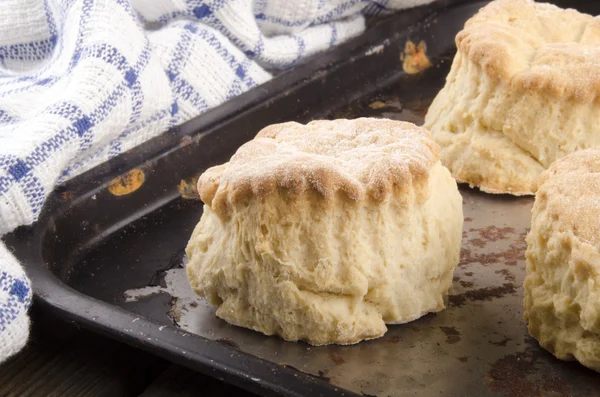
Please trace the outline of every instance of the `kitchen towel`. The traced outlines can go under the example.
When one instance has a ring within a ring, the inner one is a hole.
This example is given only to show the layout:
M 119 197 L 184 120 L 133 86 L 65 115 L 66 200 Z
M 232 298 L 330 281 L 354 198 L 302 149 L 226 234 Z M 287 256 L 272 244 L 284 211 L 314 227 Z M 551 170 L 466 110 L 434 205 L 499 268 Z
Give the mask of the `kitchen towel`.
M 0 237 L 20 226 L 35 222 L 47 197 L 56 185 L 97 165 L 271 78 L 270 71 L 292 67 L 302 60 L 359 34 L 365 29 L 365 14 L 377 14 L 427 3 L 431 0 L 46 0 L 5 0 L 0 2 Z M 32 297 L 31 286 L 21 266 L 7 248 L 0 243 L 0 362 L 21 349 L 27 341 L 29 330 L 28 308 Z

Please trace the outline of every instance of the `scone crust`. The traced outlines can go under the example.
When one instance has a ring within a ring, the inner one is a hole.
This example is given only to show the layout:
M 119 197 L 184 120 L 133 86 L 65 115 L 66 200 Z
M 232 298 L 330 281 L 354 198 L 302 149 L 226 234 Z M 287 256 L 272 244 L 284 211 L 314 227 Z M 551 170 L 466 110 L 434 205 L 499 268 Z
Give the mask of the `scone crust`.
M 261 130 L 253 140 L 243 145 L 228 163 L 208 169 L 199 179 L 198 188 L 202 200 L 221 216 L 227 216 L 235 206 L 272 193 L 278 188 L 297 194 L 312 190 L 329 199 L 339 193 L 356 202 L 367 200 L 382 201 L 397 189 L 406 189 L 414 184 L 427 183 L 428 173 L 434 163 L 438 160 L 439 148 L 432 140 L 428 131 L 409 123 L 382 119 L 360 118 L 354 120 L 314 121 L 304 125 L 294 122 L 272 125 Z
M 428 313 L 442 310 L 459 256 L 463 222 L 462 199 L 454 179 L 438 159 L 438 148 L 425 130 L 408 123 L 375 119 L 316 121 L 305 125 L 288 123 L 271 126 L 261 131 L 254 140 L 241 147 L 229 163 L 208 170 L 199 180 L 201 196 L 205 204 L 203 214 L 190 239 L 186 251 L 189 260 L 186 266 L 191 288 L 217 306 L 216 315 L 230 323 L 291 341 L 303 340 L 313 345 L 350 344 L 382 336 L 387 330 L 386 325 L 411 321 Z
M 540 192 L 543 196 L 540 200 L 547 202 L 546 209 L 558 229 L 568 233 L 581 242 L 596 247 L 600 247 L 600 223 L 597 217 L 600 212 L 600 149 L 588 149 L 571 154 L 553 163 L 550 168 L 543 173 L 540 178 Z
M 444 87 L 438 94 L 429 108 L 424 124 L 440 147 L 441 161 L 458 181 L 465 182 L 486 192 L 518 195 L 535 194 L 539 185 L 539 175 L 555 161 L 573 152 L 600 145 L 600 137 L 597 133 L 597 126 L 600 121 L 600 103 L 597 98 L 600 91 L 600 19 L 572 10 L 564 10 L 555 6 L 527 0 L 496 0 L 485 6 L 465 24 L 464 28 L 456 37 L 457 51 Z
M 597 218 L 600 213 L 600 149 L 588 149 L 571 154 L 556 162 L 542 174 L 532 217 L 532 227 L 527 239 L 528 246 L 526 254 L 527 274 L 524 284 L 525 295 L 524 303 L 529 332 L 548 350 L 560 359 L 580 361 L 583 365 L 600 372 L 600 225 Z
M 595 100 L 600 92 L 600 19 L 571 9 L 562 9 L 554 5 L 534 2 L 533 0 L 498 0 L 485 7 L 465 24 L 465 28 L 456 37 L 457 48 L 472 62 L 480 66 L 490 77 L 508 82 L 516 89 L 535 91 L 558 98 L 583 102 Z

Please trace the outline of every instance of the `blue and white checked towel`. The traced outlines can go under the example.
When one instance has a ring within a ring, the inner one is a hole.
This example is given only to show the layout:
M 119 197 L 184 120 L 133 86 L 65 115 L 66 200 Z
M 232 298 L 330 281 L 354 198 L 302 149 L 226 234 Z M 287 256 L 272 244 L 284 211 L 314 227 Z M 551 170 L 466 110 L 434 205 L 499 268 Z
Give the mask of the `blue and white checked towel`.
M 411 7 L 431 0 L 50 0 L 2 0 L 0 4 L 0 236 L 37 219 L 45 199 L 56 185 L 101 163 L 271 78 L 270 69 L 287 68 L 307 57 L 359 34 L 364 30 L 364 14 Z M 27 341 L 29 330 L 27 311 L 31 301 L 31 286 L 20 265 L 4 245 L 0 243 L 0 362 L 21 349 Z

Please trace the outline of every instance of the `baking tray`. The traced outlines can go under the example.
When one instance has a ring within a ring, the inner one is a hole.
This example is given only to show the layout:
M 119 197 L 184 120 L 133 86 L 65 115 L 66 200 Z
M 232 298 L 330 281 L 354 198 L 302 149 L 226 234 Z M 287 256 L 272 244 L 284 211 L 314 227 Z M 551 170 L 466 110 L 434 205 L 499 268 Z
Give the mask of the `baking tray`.
M 447 302 L 447 309 L 407 324 L 390 326 L 385 337 L 351 346 L 312 347 L 304 343 L 292 343 L 229 325 L 214 316 L 214 309 L 190 291 L 183 271 L 184 247 L 203 210 L 194 187 L 197 176 L 208 167 L 228 160 L 235 150 L 268 124 L 291 120 L 303 122 L 319 118 L 372 116 L 421 122 L 428 105 L 442 85 L 455 51 L 454 37 L 471 15 L 488 2 L 447 1 L 403 12 L 372 25 L 364 35 L 289 71 L 192 121 L 60 186 L 48 201 L 38 222 L 32 227 L 23 227 L 3 239 L 26 267 L 35 287 L 36 305 L 55 316 L 161 355 L 171 360 L 259 394 L 293 396 L 366 395 L 389 396 L 430 395 L 461 396 L 600 396 L 600 375 L 577 364 L 558 361 L 528 337 L 522 315 L 525 237 L 530 223 L 531 198 L 487 195 L 461 186 L 465 218 L 461 258 Z M 589 12 L 598 13 L 598 2 L 567 2 Z

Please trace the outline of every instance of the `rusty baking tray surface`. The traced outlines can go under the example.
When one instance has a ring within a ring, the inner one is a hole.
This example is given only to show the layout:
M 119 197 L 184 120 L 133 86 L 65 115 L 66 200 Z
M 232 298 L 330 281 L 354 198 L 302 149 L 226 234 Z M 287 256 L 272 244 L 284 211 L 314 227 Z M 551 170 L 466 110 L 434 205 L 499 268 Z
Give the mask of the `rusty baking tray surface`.
M 364 36 L 291 71 L 178 128 L 67 183 L 54 194 L 35 227 L 22 228 L 5 239 L 26 266 L 36 289 L 37 303 L 61 317 L 161 355 L 182 364 L 263 395 L 310 396 L 326 395 L 435 396 L 600 396 L 600 376 L 575 363 L 559 362 L 528 337 L 522 315 L 525 237 L 529 226 L 532 199 L 488 195 L 462 187 L 465 218 L 461 259 L 445 310 L 408 324 L 392 326 L 384 337 L 352 346 L 312 347 L 303 343 L 291 343 L 232 326 L 214 317 L 214 309 L 190 291 L 183 269 L 185 245 L 203 210 L 193 187 L 198 174 L 210 166 L 226 161 L 240 145 L 253 137 L 264 125 L 289 120 L 304 122 L 318 118 L 373 116 L 421 122 L 429 103 L 442 85 L 455 51 L 453 38 L 468 18 L 487 2 L 443 2 L 401 13 L 370 28 Z M 588 2 L 570 2 L 587 10 L 598 5 Z M 110 184 L 120 175 L 129 175 L 118 186 Z

